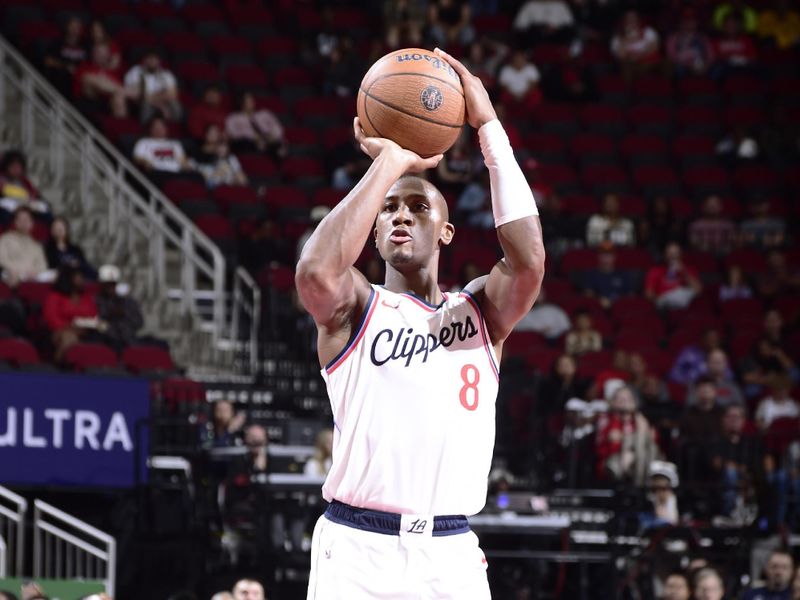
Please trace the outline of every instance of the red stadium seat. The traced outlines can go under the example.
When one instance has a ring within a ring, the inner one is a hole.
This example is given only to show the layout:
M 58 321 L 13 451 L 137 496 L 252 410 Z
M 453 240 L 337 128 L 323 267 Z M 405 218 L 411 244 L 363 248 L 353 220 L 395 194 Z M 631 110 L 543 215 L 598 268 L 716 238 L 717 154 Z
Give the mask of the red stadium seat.
M 565 193 L 579 189 L 577 173 L 570 166 L 558 163 L 552 164 L 541 164 L 537 166 L 534 172 L 536 182 L 551 186 L 556 189 Z
M 759 127 L 766 123 L 767 119 L 765 112 L 760 108 L 753 106 L 744 106 L 742 107 L 731 107 L 725 113 L 725 121 L 730 128 L 743 127 L 750 129 Z
M 193 61 L 195 60 L 178 63 L 175 68 L 176 74 L 185 84 L 195 84 L 206 85 L 219 82 L 220 74 L 218 67 L 214 63 L 203 61 Z
M 570 148 L 573 155 L 579 159 L 589 156 L 595 157 L 599 156 L 612 157 L 616 154 L 616 149 L 614 141 L 612 137 L 596 133 L 589 133 L 585 134 L 579 134 L 573 137 L 570 142 Z
M 663 140 L 660 136 L 645 134 L 631 134 L 624 137 L 620 145 L 620 151 L 627 160 L 634 164 L 648 162 L 663 161 L 667 153 L 667 147 Z
M 242 204 L 255 205 L 259 204 L 259 199 L 254 188 L 249 186 L 231 185 L 220 185 L 213 190 L 212 197 L 217 203 L 223 212 L 228 212 L 233 204 Z
M 764 165 L 745 165 L 737 168 L 734 174 L 733 179 L 737 189 L 745 193 L 763 195 L 774 193 L 781 187 L 781 181 L 780 174 L 773 169 Z
M 268 87 L 268 82 L 264 70 L 254 65 L 243 65 L 231 65 L 226 70 L 225 77 L 228 84 L 233 92 L 242 92 L 247 91 L 260 92 L 265 91 Z
M 715 193 L 725 194 L 730 188 L 730 180 L 727 171 L 719 166 L 708 165 L 706 166 L 700 166 L 690 167 L 685 170 L 683 174 L 683 178 L 684 182 L 689 189 L 693 191 L 695 195 L 700 197 Z
M 742 298 L 725 301 L 720 303 L 721 316 L 726 323 L 734 325 L 739 321 L 745 320 L 752 321 L 757 321 L 760 323 L 763 317 L 763 306 L 760 300 L 753 298 Z
M 607 349 L 595 352 L 590 352 L 582 355 L 578 360 L 577 374 L 581 377 L 588 378 L 593 378 L 602 371 L 608 369 L 612 366 L 612 355 Z
M 655 104 L 643 104 L 632 107 L 627 113 L 630 124 L 638 131 L 659 134 L 667 134 L 671 133 L 673 125 L 673 118 L 672 111 L 663 106 Z
M 676 118 L 678 124 L 681 129 L 688 133 L 702 133 L 715 134 L 719 132 L 721 128 L 720 116 L 718 110 L 714 108 L 702 106 L 684 106 L 677 111 Z
M 263 5 L 251 3 L 247 4 L 238 4 L 228 3 L 226 10 L 228 14 L 228 21 L 235 26 L 271 26 L 274 22 L 274 14 Z
M 208 198 L 208 191 L 206 186 L 196 181 L 181 179 L 173 179 L 165 182 L 162 186 L 163 193 L 172 201 L 179 204 L 184 201 L 189 200 L 204 200 Z
M 599 213 L 599 203 L 596 197 L 587 195 L 571 195 L 562 198 L 562 204 L 564 212 L 574 215 L 587 217 Z
M 478 33 L 487 34 L 505 34 L 512 29 L 512 18 L 507 14 L 502 13 L 492 14 L 485 13 L 473 16 L 473 25 Z
M 566 155 L 566 145 L 563 136 L 552 133 L 534 131 L 524 137 L 523 143 L 525 148 L 530 151 L 533 156 L 537 158 L 560 159 Z
M 561 258 L 560 269 L 563 274 L 568 275 L 576 271 L 584 271 L 591 270 L 597 267 L 597 253 L 594 249 L 576 248 L 565 251 Z
M 308 157 L 303 157 L 293 156 L 284 160 L 281 171 L 289 181 L 299 182 L 306 181 L 318 183 L 324 179 L 324 170 L 322 164 L 318 160 Z
M 764 439 L 765 449 L 774 456 L 783 456 L 788 445 L 800 437 L 800 418 L 781 417 L 772 422 L 766 432 Z
M 29 341 L 19 338 L 0 338 L 0 363 L 4 362 L 16 367 L 21 367 L 41 364 L 41 360 L 35 347 Z
M 530 331 L 514 331 L 508 337 L 503 345 L 504 355 L 525 357 L 531 353 L 546 349 L 547 345 L 546 337 L 536 332 Z
M 26 281 L 19 284 L 16 289 L 18 297 L 30 306 L 42 306 L 47 296 L 50 293 L 52 285 L 48 283 L 30 281 Z
M 585 106 L 580 112 L 580 119 L 583 124 L 588 130 L 593 131 L 601 132 L 612 135 L 619 135 L 625 131 L 625 117 L 621 109 L 615 105 L 603 104 L 591 104 Z
M 715 148 L 715 142 L 713 137 L 705 135 L 689 133 L 675 138 L 672 145 L 673 154 L 677 160 L 681 161 L 685 164 L 688 162 L 705 162 L 716 161 Z
M 353 128 L 350 126 L 333 126 L 327 128 L 323 134 L 323 145 L 326 150 L 331 151 L 353 143 Z
M 198 57 L 204 56 L 206 50 L 206 46 L 202 38 L 195 33 L 182 31 L 175 31 L 164 37 L 162 44 L 165 49 L 172 54 L 191 55 Z
M 266 189 L 266 201 L 267 205 L 275 208 L 284 207 L 290 207 L 299 208 L 307 211 L 308 207 L 310 206 L 308 196 L 304 191 L 293 186 L 273 186 Z
M 626 329 L 621 331 L 615 336 L 614 345 L 615 348 L 629 351 L 656 346 L 661 339 L 649 331 L 637 329 Z
M 170 372 L 175 371 L 176 367 L 168 351 L 156 346 L 130 346 L 125 349 L 122 354 L 122 364 L 130 371 L 136 373 L 161 372 Z
M 644 248 L 626 247 L 621 247 L 616 250 L 616 268 L 626 270 L 636 270 L 645 271 L 655 264 L 652 257 Z
M 680 192 L 680 183 L 676 174 L 672 168 L 666 164 L 652 164 L 640 166 L 634 169 L 632 176 L 634 183 L 640 191 L 650 193 L 672 194 Z
M 139 120 L 132 118 L 118 118 L 110 116 L 100 116 L 101 128 L 106 137 L 114 144 L 118 144 L 123 136 L 128 136 L 132 138 L 138 138 L 142 133 L 142 126 Z
M 701 274 L 717 273 L 719 268 L 717 258 L 712 254 L 707 252 L 697 251 L 686 251 L 683 255 L 685 263 L 691 266 Z
M 652 302 L 641 296 L 625 296 L 617 299 L 611 307 L 611 316 L 619 323 L 625 322 L 630 317 L 643 315 L 658 318 L 658 314 Z
M 754 274 L 764 272 L 768 269 L 765 254 L 757 250 L 744 248 L 732 251 L 726 258 L 725 263 L 725 268 L 727 269 L 734 265 L 740 267 L 744 273 Z
M 593 190 L 597 193 L 614 192 L 623 193 L 629 190 L 629 182 L 626 172 L 621 168 L 614 164 L 605 164 L 601 165 L 588 165 L 583 168 L 581 172 L 581 178 L 584 185 L 588 188 Z
M 313 195 L 312 200 L 312 204 L 316 206 L 319 205 L 331 207 L 331 208 L 335 206 L 343 199 L 347 192 L 348 191 L 334 188 L 319 188 Z
M 653 100 L 661 100 L 666 99 L 672 101 L 673 90 L 671 80 L 665 77 L 651 75 L 641 77 L 635 80 L 632 86 L 632 90 L 634 97 L 642 99 Z
M 286 86 L 312 86 L 312 80 L 308 70 L 300 67 L 286 67 L 279 70 L 275 73 L 274 80 L 276 87 L 279 88 Z
M 65 362 L 73 369 L 77 371 L 82 371 L 98 369 L 113 369 L 118 367 L 119 363 L 116 353 L 109 347 L 103 344 L 95 343 L 78 343 L 68 348 L 64 356 Z
M 540 373 L 545 374 L 550 373 L 553 368 L 556 361 L 563 353 L 562 350 L 539 347 L 533 352 L 526 355 L 526 365 L 531 369 Z
M 172 17 L 176 16 L 175 10 L 170 3 L 154 2 L 139 2 L 135 4 L 137 13 L 143 18 L 166 17 Z
M 278 170 L 274 161 L 270 158 L 261 154 L 241 154 L 237 156 L 243 169 L 249 178 L 260 181 L 264 181 L 276 178 L 278 175 Z
M 703 76 L 690 76 L 679 79 L 678 86 L 678 91 L 680 96 L 688 100 L 696 96 L 705 96 L 712 97 L 718 94 L 717 86 L 711 78 Z
M 733 75 L 727 77 L 723 83 L 722 90 L 726 97 L 740 99 L 743 97 L 758 97 L 764 95 L 764 82 L 759 78 L 749 75 Z
M 213 4 L 209 3 L 188 3 L 181 9 L 181 16 L 186 20 L 194 24 L 202 22 L 225 22 L 225 16 L 222 11 Z
M 666 330 L 663 320 L 658 315 L 654 315 L 643 313 L 639 313 L 622 317 L 617 319 L 620 328 L 616 334 L 621 335 L 633 331 L 642 331 L 651 336 L 651 340 L 660 340 L 664 338 Z
M 650 346 L 641 348 L 634 350 L 642 356 L 647 364 L 648 372 L 653 373 L 662 378 L 666 377 L 671 369 L 673 362 L 672 358 L 669 353 L 657 347 Z
M 224 217 L 216 215 L 203 215 L 195 218 L 195 223 L 200 230 L 213 240 L 231 240 L 236 236 L 230 222 Z
M 309 124 L 337 121 L 341 111 L 341 108 L 337 98 L 323 97 L 311 97 L 300 100 L 295 104 L 294 111 L 295 118 L 298 122 Z
M 252 45 L 249 40 L 241 36 L 223 34 L 212 36 L 208 41 L 209 47 L 218 58 L 234 56 L 252 58 L 254 54 L 254 50 Z

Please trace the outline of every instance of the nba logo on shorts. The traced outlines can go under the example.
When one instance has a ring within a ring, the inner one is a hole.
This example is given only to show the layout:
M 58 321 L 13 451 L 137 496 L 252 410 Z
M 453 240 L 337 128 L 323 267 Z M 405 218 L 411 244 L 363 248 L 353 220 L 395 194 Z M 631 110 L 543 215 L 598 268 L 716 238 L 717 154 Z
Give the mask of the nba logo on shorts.
M 443 101 L 443 96 L 441 91 L 437 86 L 430 85 L 423 89 L 420 96 L 421 102 L 425 109 L 432 112 L 437 110 L 441 105 Z

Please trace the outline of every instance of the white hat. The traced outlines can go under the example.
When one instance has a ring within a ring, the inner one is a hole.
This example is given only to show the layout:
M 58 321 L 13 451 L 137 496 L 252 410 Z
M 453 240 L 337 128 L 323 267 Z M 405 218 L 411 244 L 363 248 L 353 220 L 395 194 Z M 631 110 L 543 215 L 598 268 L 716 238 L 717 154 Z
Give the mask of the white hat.
M 661 476 L 668 479 L 672 488 L 677 488 L 679 484 L 679 477 L 676 465 L 670 462 L 664 461 L 652 461 L 649 466 L 648 471 L 648 477 L 651 478 L 655 476 Z
M 577 412 L 581 412 L 585 411 L 588 407 L 587 402 L 586 402 L 580 398 L 574 397 L 568 400 L 564 408 L 568 411 Z
M 330 212 L 330 208 L 323 205 L 319 205 L 312 208 L 310 212 L 310 218 L 312 222 L 318 223 Z
M 116 265 L 107 264 L 103 265 L 99 268 L 98 278 L 101 283 L 115 283 L 119 282 L 121 275 L 120 270 Z

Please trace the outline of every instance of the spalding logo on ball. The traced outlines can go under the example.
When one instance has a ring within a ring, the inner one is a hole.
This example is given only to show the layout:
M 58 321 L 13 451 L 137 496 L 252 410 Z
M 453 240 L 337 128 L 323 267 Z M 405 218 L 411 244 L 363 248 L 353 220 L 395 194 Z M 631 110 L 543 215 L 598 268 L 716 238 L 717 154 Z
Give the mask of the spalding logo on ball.
M 376 61 L 363 78 L 357 98 L 357 113 L 366 135 L 388 138 L 405 148 L 425 157 L 443 153 L 451 147 L 457 138 L 464 124 L 465 110 L 464 92 L 458 75 L 447 62 L 432 52 L 422 49 L 410 48 L 392 52 Z

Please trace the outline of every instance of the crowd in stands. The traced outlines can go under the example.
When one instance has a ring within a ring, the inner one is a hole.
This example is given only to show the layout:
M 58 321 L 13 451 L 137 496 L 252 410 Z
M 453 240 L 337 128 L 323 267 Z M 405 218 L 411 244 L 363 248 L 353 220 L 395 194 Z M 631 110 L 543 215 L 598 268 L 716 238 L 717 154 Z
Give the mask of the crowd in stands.
M 506 3 L 451 0 L 396 0 L 373 5 L 301 3 L 201 5 L 125 4 L 95 22 L 72 17 L 40 39 L 17 38 L 57 87 L 80 107 L 204 230 L 278 295 L 267 311 L 287 311 L 289 334 L 309 321 L 292 299 L 290 272 L 309 231 L 364 173 L 369 163 L 352 142 L 351 121 L 359 79 L 374 59 L 395 48 L 440 45 L 461 58 L 489 89 L 540 206 L 549 266 L 541 296 L 506 344 L 498 451 L 523 475 L 531 468 L 545 485 L 608 486 L 648 489 L 655 508 L 640 527 L 698 523 L 747 528 L 763 539 L 800 529 L 800 331 L 800 252 L 794 191 L 800 159 L 800 80 L 797 74 L 800 12 L 786 0 L 631 4 L 545 0 Z M 488 270 L 497 258 L 487 181 L 475 140 L 465 133 L 431 176 L 448 199 L 461 241 L 456 254 L 444 255 L 440 276 L 449 290 Z M 67 255 L 82 265 L 62 281 L 62 302 L 81 320 L 95 314 L 80 285 L 95 272 L 67 240 L 65 222 L 58 220 L 44 261 Z M 720 598 L 731 578 L 706 565 L 662 578 L 663 598 Z M 10 199 L 40 199 L 13 154 L 0 182 Z M 10 241 L 0 240 L 0 254 L 30 245 L 30 213 L 17 215 L 11 205 L 4 218 L 15 216 Z M 226 443 L 245 424 L 214 411 L 219 425 L 206 433 L 204 444 Z M 23 268 L 3 265 L 8 281 L 34 276 L 43 263 L 33 258 Z M 380 277 L 381 265 L 367 249 L 359 265 Z M 54 346 L 81 335 L 70 328 L 52 338 Z M 310 345 L 303 343 L 298 356 L 314 361 Z

